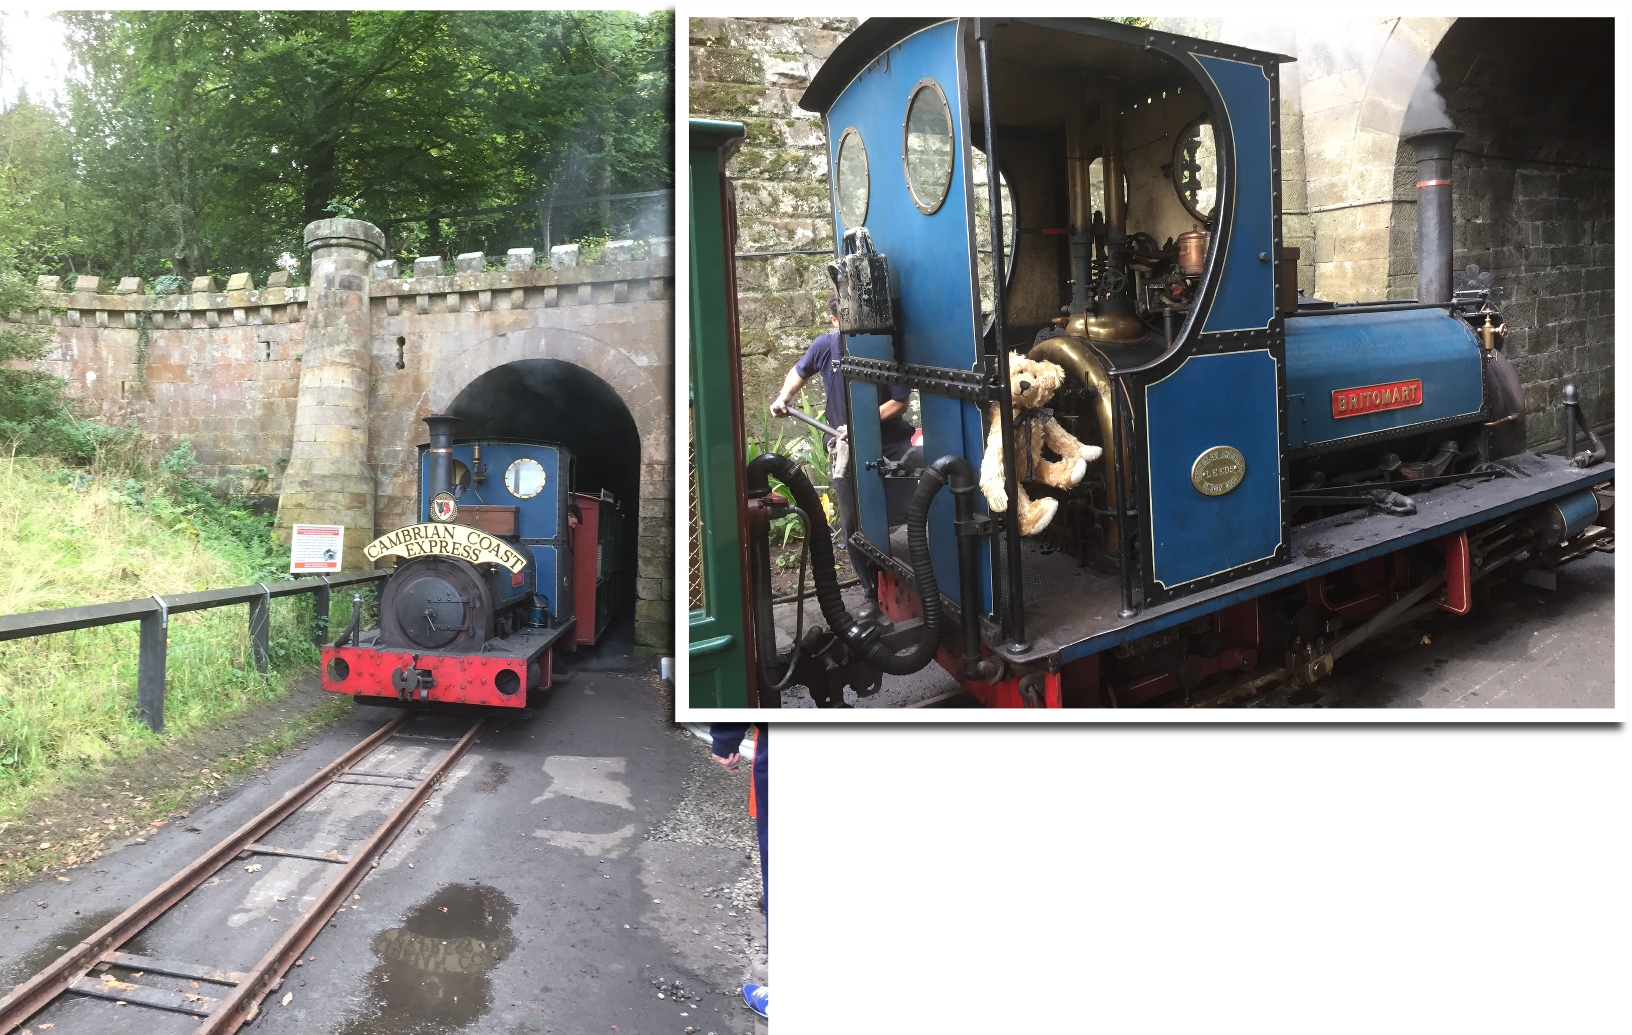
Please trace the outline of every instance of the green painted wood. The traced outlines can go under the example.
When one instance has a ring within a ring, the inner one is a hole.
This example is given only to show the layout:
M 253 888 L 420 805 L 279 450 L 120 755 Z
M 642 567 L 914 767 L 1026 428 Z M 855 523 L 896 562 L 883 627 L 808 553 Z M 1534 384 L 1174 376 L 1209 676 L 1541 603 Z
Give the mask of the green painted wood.
M 728 238 L 723 167 L 746 134 L 742 124 L 693 119 L 690 123 L 690 297 L 689 342 L 693 480 L 702 528 L 692 527 L 693 546 L 702 561 L 703 606 L 689 611 L 689 703 L 693 708 L 748 707 L 750 702 L 742 555 L 742 531 L 739 508 L 742 497 L 743 459 L 742 433 L 736 425 L 733 375 L 741 358 L 734 355 L 736 310 L 732 287 L 733 244 Z

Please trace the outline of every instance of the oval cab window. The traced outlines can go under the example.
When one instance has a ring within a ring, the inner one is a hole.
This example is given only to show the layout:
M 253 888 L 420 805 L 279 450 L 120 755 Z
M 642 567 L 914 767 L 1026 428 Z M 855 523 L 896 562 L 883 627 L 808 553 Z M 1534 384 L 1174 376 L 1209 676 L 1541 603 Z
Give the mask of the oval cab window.
M 523 458 L 513 462 L 506 471 L 505 484 L 510 493 L 517 498 L 527 499 L 537 496 L 545 486 L 546 480 L 545 471 L 537 461 L 529 458 Z
M 1217 201 L 1218 165 L 1216 142 L 1210 121 L 1204 118 L 1193 122 L 1180 133 L 1175 145 L 1172 172 L 1174 186 L 1183 205 L 1192 216 L 1204 222 L 1210 221 Z
M 863 141 L 858 131 L 851 126 L 842 134 L 837 157 L 836 190 L 841 218 L 847 228 L 863 226 L 868 210 L 870 190 L 868 161 Z
M 915 204 L 926 215 L 938 210 L 947 196 L 953 167 L 953 136 L 950 110 L 942 90 L 933 79 L 924 79 L 916 86 L 908 104 L 904 127 L 904 166 L 909 189 Z

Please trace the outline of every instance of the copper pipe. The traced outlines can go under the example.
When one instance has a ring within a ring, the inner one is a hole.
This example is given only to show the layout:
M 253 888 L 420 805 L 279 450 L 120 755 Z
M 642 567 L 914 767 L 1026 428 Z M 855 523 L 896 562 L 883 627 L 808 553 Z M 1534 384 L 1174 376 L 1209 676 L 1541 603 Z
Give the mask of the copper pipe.
M 1104 134 L 1104 162 L 1103 166 L 1106 222 L 1108 238 L 1113 242 L 1126 237 L 1126 213 L 1120 157 L 1119 125 L 1117 115 L 1117 79 L 1108 76 L 1102 83 L 1100 105 Z
M 1201 275 L 1205 269 L 1205 258 L 1210 235 L 1205 231 L 1193 230 L 1178 235 L 1178 269 L 1186 277 Z
M 1088 133 L 1087 105 L 1084 88 L 1080 81 L 1072 77 L 1067 83 L 1068 101 L 1068 113 L 1066 126 L 1067 176 L 1069 207 L 1069 228 L 1072 235 L 1091 233 L 1092 216 L 1091 167 L 1094 156 Z

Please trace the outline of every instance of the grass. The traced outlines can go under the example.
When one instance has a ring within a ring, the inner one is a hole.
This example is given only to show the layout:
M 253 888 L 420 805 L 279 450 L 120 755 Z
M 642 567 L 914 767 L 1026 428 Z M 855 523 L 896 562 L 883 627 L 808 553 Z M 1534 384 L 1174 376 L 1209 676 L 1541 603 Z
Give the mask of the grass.
M 190 478 L 191 450 L 177 449 L 154 465 L 120 470 L 68 470 L 49 460 L 19 457 L 0 459 L 0 615 L 240 585 L 282 577 L 282 557 L 271 537 L 271 519 L 234 506 Z M 138 625 L 126 624 L 0 643 L 0 821 L 12 819 L 37 792 L 109 760 L 138 754 L 160 742 L 137 718 L 135 707 Z M 165 721 L 167 738 L 209 725 L 253 703 L 282 695 L 293 678 L 314 668 L 318 655 L 309 638 L 311 599 L 304 596 L 272 602 L 271 674 L 258 675 L 248 657 L 247 606 L 236 606 L 170 617 Z
M 110 798 L 126 797 L 104 827 L 93 826 L 88 837 L 83 829 L 65 839 L 58 835 L 34 845 L 30 840 L 28 850 L 0 858 L 0 892 L 25 882 L 38 874 L 95 861 L 109 839 L 150 835 L 171 819 L 184 818 L 201 799 L 219 794 L 233 776 L 265 768 L 275 757 L 305 740 L 308 735 L 335 722 L 354 709 L 353 698 L 337 696 L 279 726 L 276 730 L 227 757 L 182 770 L 163 792 L 147 796 L 103 788 L 103 795 Z

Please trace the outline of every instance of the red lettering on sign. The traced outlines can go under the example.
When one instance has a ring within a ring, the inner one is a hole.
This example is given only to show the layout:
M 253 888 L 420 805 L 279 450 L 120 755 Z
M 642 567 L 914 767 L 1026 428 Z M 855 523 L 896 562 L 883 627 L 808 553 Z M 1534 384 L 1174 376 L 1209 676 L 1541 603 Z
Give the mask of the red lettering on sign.
M 1335 420 L 1370 413 L 1421 405 L 1423 400 L 1421 379 L 1412 379 L 1383 384 L 1333 391 L 1332 396 L 1332 415 Z

